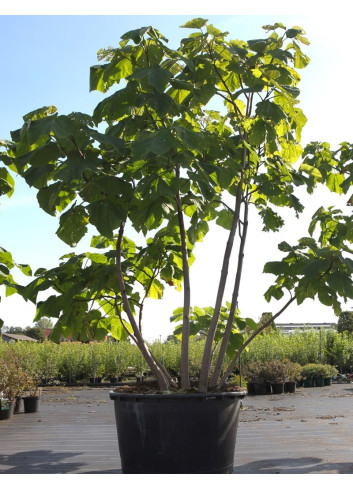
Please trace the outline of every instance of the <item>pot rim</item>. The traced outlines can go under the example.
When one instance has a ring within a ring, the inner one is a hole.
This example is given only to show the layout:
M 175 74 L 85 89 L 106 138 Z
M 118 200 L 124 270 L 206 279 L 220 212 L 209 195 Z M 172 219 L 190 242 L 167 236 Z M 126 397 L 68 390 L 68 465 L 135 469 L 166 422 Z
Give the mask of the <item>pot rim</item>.
M 109 391 L 109 395 L 111 400 L 122 398 L 132 399 L 136 398 L 141 399 L 193 399 L 206 399 L 204 400 L 219 398 L 238 398 L 242 399 L 248 394 L 244 389 L 243 391 L 223 392 L 194 393 L 167 393 L 163 394 L 135 393 L 129 393 Z

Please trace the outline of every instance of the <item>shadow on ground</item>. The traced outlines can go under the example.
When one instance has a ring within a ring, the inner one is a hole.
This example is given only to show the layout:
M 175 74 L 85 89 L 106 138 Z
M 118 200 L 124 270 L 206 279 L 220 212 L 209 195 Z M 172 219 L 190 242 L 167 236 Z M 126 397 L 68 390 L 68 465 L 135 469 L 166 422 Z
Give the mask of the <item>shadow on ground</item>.
M 273 460 L 264 459 L 242 465 L 237 465 L 234 469 L 234 474 L 315 474 L 324 473 L 343 474 L 353 474 L 353 463 L 345 463 L 341 462 L 337 463 L 323 463 L 323 459 L 311 457 L 303 457 L 301 458 L 286 458 Z
M 82 455 L 82 453 L 74 452 L 63 452 L 59 453 L 48 450 L 36 450 L 32 451 L 26 451 L 8 455 L 0 455 L 0 473 L 17 474 L 37 474 L 70 473 L 74 473 L 85 464 L 81 462 L 75 462 L 65 461 L 65 459 L 70 459 L 76 456 Z M 4 468 L 4 466 L 9 466 L 11 467 Z

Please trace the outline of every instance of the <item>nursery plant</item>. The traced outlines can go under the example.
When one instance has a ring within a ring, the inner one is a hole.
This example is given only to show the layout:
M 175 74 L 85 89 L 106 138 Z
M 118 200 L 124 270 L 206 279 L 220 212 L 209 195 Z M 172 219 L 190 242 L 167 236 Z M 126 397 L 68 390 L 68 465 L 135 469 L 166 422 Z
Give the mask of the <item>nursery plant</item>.
M 0 397 L 3 397 L 13 401 L 26 390 L 29 378 L 29 374 L 25 370 L 22 365 L 22 359 L 18 352 L 11 349 L 3 350 L 0 360 Z
M 17 285 L 9 273 L 14 263 L 5 250 L 0 250 L 1 280 L 8 294 L 16 292 L 37 305 L 35 322 L 46 316 L 57 319 L 51 339 L 59 341 L 61 336 L 85 339 L 103 339 L 109 331 L 117 340 L 128 337 L 137 345 L 162 391 L 190 389 L 189 335 L 203 333 L 206 338 L 197 389 L 200 393 L 222 390 L 241 353 L 253 339 L 292 304 L 300 304 L 307 299 L 317 299 L 340 315 L 342 301 L 353 298 L 351 243 L 353 239 L 352 216 L 332 207 L 317 209 L 306 235 L 295 243 L 279 242 L 284 259 L 264 264 L 264 272 L 274 274 L 274 283 L 265 293 L 266 301 L 283 299 L 277 312 L 259 328 L 255 319 L 242 317 L 238 303 L 248 228 L 254 211 L 262 218 L 264 233 L 279 231 L 284 223 L 280 208 L 289 207 L 298 218 L 304 207 L 295 191 L 302 186 L 311 195 L 319 185 L 325 185 L 334 193 L 346 195 L 352 184 L 353 145 L 345 142 L 333 151 L 328 143 L 314 142 L 302 148 L 299 142 L 306 118 L 299 106 L 299 73 L 310 61 L 300 47 L 309 43 L 302 28 L 296 26 L 288 28 L 280 23 L 265 26 L 263 38 L 246 41 L 234 40 L 202 18 L 194 18 L 181 27 L 193 30 L 175 49 L 169 48 L 167 38 L 154 27 L 143 27 L 124 34 L 118 46 L 99 50 L 98 63 L 90 69 L 90 89 L 109 93 L 90 114 L 75 112 L 62 116 L 54 106 L 42 107 L 25 115 L 23 127 L 11 133 L 12 141 L 2 141 L 1 193 L 12 193 L 14 172 L 36 189 L 39 206 L 51 216 L 59 216 L 58 237 L 73 248 L 88 231 L 89 224 L 97 230 L 91 241 L 92 250 L 82 254 L 68 253 L 53 269 L 38 268 L 30 285 Z M 178 331 L 181 338 L 180 383 L 170 375 L 150 349 L 143 336 L 144 306 L 147 299 L 162 300 L 165 286 L 180 289 L 183 303 Z M 217 225 L 227 230 L 228 238 L 224 246 L 219 283 L 213 307 L 209 309 L 193 308 L 189 270 L 197 255 L 199 244 L 208 232 L 217 232 Z M 232 280 L 234 284 L 231 298 L 223 297 L 227 280 Z M 229 266 L 232 252 L 238 256 L 233 278 Z M 38 292 L 53 291 L 45 301 L 37 301 Z M 138 236 L 136 243 L 128 236 L 132 229 Z M 245 336 L 245 327 L 254 331 Z M 22 266 L 24 272 L 30 274 L 30 269 Z

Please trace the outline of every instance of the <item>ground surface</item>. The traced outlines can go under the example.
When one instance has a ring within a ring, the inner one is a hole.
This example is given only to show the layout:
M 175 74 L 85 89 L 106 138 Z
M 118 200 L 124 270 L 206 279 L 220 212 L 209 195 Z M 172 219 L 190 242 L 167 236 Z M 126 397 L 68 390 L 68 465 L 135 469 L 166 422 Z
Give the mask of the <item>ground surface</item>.
M 293 394 L 246 397 L 243 402 L 238 431 L 234 473 L 247 474 L 353 474 L 353 384 L 335 384 L 330 387 L 299 389 Z M 32 414 L 18 413 L 11 420 L 0 421 L 0 474 L 89 474 L 120 474 L 121 470 L 114 415 L 113 403 L 109 398 L 109 387 L 86 388 L 43 388 L 40 411 Z

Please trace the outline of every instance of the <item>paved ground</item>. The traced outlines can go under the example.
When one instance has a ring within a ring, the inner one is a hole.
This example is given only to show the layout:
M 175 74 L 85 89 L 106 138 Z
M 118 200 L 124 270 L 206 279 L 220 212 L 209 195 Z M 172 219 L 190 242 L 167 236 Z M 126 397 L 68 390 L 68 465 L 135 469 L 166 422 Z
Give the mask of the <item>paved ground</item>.
M 353 384 L 336 384 L 329 387 L 305 389 L 299 389 L 293 394 L 248 397 L 244 399 L 239 424 L 234 473 L 243 474 L 353 474 Z M 120 474 L 121 470 L 114 417 L 113 403 L 109 398 L 109 388 L 45 388 L 43 392 L 40 412 L 31 414 L 18 413 L 9 421 L 0 421 L 0 474 Z

